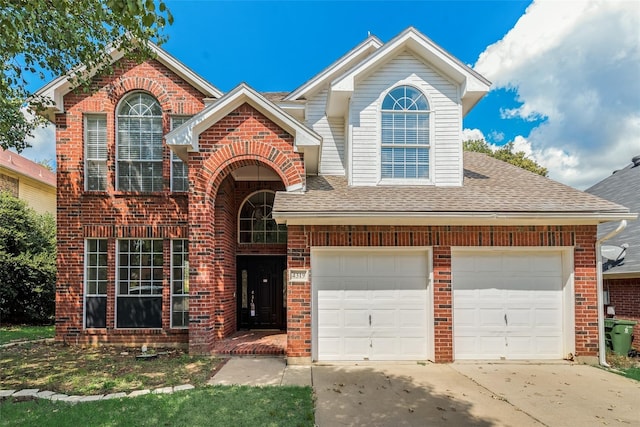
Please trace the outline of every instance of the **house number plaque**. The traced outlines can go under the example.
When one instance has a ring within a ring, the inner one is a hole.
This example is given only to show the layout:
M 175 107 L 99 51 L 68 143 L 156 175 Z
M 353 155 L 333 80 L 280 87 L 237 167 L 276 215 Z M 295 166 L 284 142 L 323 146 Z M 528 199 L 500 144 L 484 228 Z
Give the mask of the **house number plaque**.
M 309 279 L 309 270 L 307 269 L 290 269 L 289 272 L 289 281 L 292 283 L 307 282 Z

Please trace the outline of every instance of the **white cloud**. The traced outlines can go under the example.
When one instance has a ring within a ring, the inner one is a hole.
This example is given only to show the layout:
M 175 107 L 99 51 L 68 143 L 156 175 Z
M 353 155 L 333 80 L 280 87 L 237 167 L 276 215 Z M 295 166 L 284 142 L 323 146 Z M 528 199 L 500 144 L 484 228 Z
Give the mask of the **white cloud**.
M 473 140 L 483 140 L 486 138 L 485 137 L 482 131 L 478 129 L 463 129 L 463 136 L 462 140 L 464 141 Z
M 55 134 L 55 129 L 54 125 L 49 123 L 46 127 L 39 127 L 34 130 L 32 137 L 27 138 L 27 142 L 32 146 L 22 151 L 21 155 L 35 162 L 46 161 L 55 168 L 56 153 Z M 28 117 L 29 113 L 24 112 Z
M 503 39 L 488 47 L 479 57 L 474 68 L 492 81 L 495 89 L 501 88 L 515 90 L 521 106 L 515 109 L 501 111 L 502 117 L 529 120 L 546 119 L 521 140 L 529 144 L 533 158 L 549 169 L 551 178 L 582 189 L 590 186 L 629 163 L 633 156 L 640 154 L 640 10 L 636 1 L 600 0 L 584 1 L 545 1 L 535 0 Z

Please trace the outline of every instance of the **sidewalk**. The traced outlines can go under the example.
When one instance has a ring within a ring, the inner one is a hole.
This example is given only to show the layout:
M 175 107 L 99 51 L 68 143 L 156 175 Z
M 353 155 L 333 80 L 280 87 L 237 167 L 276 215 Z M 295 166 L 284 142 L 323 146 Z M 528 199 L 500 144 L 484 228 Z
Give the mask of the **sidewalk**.
M 312 386 L 311 365 L 296 365 L 288 366 L 284 358 L 280 357 L 232 357 L 225 364 L 211 379 L 207 384 L 214 385 L 232 385 L 230 384 L 255 386 L 278 385 Z

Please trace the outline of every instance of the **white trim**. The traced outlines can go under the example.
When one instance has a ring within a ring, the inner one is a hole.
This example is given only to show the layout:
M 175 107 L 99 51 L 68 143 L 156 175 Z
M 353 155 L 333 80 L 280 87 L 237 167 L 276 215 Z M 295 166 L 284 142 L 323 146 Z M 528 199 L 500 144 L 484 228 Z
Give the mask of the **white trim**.
M 307 97 L 316 90 L 335 77 L 338 73 L 342 72 L 346 69 L 363 54 L 369 55 L 384 44 L 376 37 L 370 34 L 370 36 L 340 58 L 285 97 L 283 101 L 291 101 Z
M 434 316 L 433 265 L 433 246 L 357 246 L 312 246 L 310 249 L 310 256 L 311 298 L 312 305 L 311 312 L 311 324 L 312 334 L 311 347 L 312 353 L 311 357 L 312 361 L 318 361 L 318 314 L 317 287 L 313 279 L 314 265 L 314 255 L 321 253 L 352 252 L 352 253 L 363 252 L 376 252 L 380 253 L 394 251 L 417 252 L 424 252 L 426 259 L 428 275 L 425 279 L 427 288 L 426 325 L 427 352 L 425 356 L 425 360 L 435 360 Z
M 188 172 L 188 163 L 180 158 L 174 151 L 170 150 L 169 156 L 170 158 L 170 191 L 182 194 L 185 194 L 189 192 L 189 185 L 188 174 L 186 178 L 187 180 L 187 189 L 179 191 L 175 190 L 174 181 L 174 162 L 177 161 L 173 159 L 174 155 L 182 162 L 186 165 Z M 174 123 L 174 118 L 186 118 L 185 122 L 189 120 L 194 115 L 180 115 L 176 114 L 174 115 L 170 115 L 170 129 L 172 130 L 175 128 Z
M 464 254 L 483 253 L 507 254 L 512 253 L 558 253 L 561 257 L 562 270 L 561 275 L 562 287 L 561 291 L 562 295 L 562 325 L 563 329 L 562 334 L 562 357 L 570 359 L 576 355 L 575 350 L 575 272 L 573 252 L 574 246 L 462 246 L 451 246 L 451 293 L 452 301 L 451 305 L 452 315 L 452 339 L 453 353 L 455 358 L 455 328 L 453 320 L 455 302 L 453 299 L 453 293 L 455 286 L 455 278 L 453 275 L 453 260 L 456 255 Z
M 273 215 L 277 222 L 289 225 L 447 225 L 595 225 L 605 222 L 636 218 L 637 214 L 619 213 L 547 213 L 525 212 L 521 213 L 479 212 L 340 212 L 300 212 L 274 211 Z
M 199 152 L 198 140 L 201 133 L 209 128 L 237 108 L 246 103 L 259 111 L 294 137 L 294 152 L 303 152 L 307 147 L 319 149 L 322 139 L 319 134 L 303 125 L 296 119 L 244 83 L 243 82 L 215 103 L 207 107 L 187 122 L 165 135 L 166 144 L 181 157 L 185 154 L 177 149 L 186 147 L 186 151 Z
M 109 187 L 108 172 L 108 121 L 106 113 L 88 113 L 83 113 L 83 147 L 84 169 L 83 171 L 84 191 L 93 192 L 107 192 Z M 87 151 L 88 151 L 88 118 L 98 118 L 96 117 L 104 118 L 105 122 L 105 145 L 106 157 L 103 159 L 105 163 L 105 188 L 100 190 L 92 190 L 88 188 L 89 174 L 88 165 L 89 161 L 96 161 L 99 159 L 89 159 Z
M 107 245 L 107 249 L 104 253 L 107 257 L 107 265 L 104 267 L 108 270 L 109 265 L 108 260 L 109 257 L 108 238 L 102 238 L 84 237 L 83 264 L 83 282 L 82 305 L 82 330 L 93 329 L 105 329 L 103 328 L 87 328 L 86 323 L 86 307 L 88 291 L 87 292 L 88 279 L 87 275 L 88 259 L 88 240 L 94 240 L 97 242 L 101 241 L 105 241 Z M 106 322 L 108 317 L 107 308 L 105 305 L 105 328 L 107 327 Z M 100 296 L 108 299 L 108 288 L 106 294 L 95 294 L 96 296 Z M 109 285 L 108 277 L 107 280 L 107 289 Z M 100 253 L 99 251 L 95 253 Z
M 48 107 L 42 114 L 44 117 L 53 122 L 55 118 L 55 113 L 64 113 L 64 96 L 70 92 L 73 88 L 70 83 L 70 76 L 80 74 L 86 77 L 91 77 L 96 73 L 96 69 L 88 71 L 83 64 L 68 73 L 53 80 L 35 92 L 36 96 L 42 96 L 53 100 L 53 105 Z M 151 42 L 145 42 L 155 55 L 157 60 L 186 81 L 193 87 L 209 98 L 220 98 L 223 94 L 221 91 L 201 77 L 166 51 Z M 113 48 L 109 48 L 109 54 L 111 58 L 110 63 L 114 63 L 124 57 L 124 53 Z
M 175 296 L 189 299 L 190 295 L 189 293 L 175 294 L 173 292 L 173 286 L 174 274 L 173 270 L 175 266 L 173 261 L 174 257 L 174 242 L 179 240 L 183 242 L 183 250 L 181 253 L 184 263 L 185 253 L 188 259 L 189 239 L 170 239 L 170 268 L 169 291 L 170 320 L 169 325 L 169 329 L 178 329 L 180 330 L 189 329 L 189 320 L 186 326 L 173 327 L 173 317 L 174 313 L 173 306 L 173 297 Z M 188 261 L 180 267 L 183 269 L 187 269 L 187 276 L 189 273 L 188 269 L 189 267 Z M 184 278 L 184 270 L 183 272 L 183 280 Z M 183 291 L 184 289 L 184 282 L 183 284 Z M 186 312 L 189 313 L 190 309 Z
M 327 114 L 331 116 L 338 116 L 344 113 L 344 99 L 354 92 L 356 80 L 369 73 L 386 62 L 388 58 L 406 49 L 411 50 L 424 61 L 441 71 L 443 75 L 455 82 L 461 87 L 461 95 L 460 102 L 463 108 L 463 116 L 467 114 L 475 105 L 489 90 L 491 83 L 478 73 L 461 62 L 414 28 L 409 27 L 348 72 L 331 82 L 327 104 Z

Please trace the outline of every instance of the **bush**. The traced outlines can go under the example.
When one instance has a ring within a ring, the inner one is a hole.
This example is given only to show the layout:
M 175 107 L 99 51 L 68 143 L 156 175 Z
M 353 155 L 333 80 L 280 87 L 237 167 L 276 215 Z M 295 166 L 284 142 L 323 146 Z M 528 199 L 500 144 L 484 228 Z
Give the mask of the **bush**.
M 41 215 L 29 208 L 26 203 L 5 192 L 0 192 L 0 319 L 2 323 L 23 324 L 44 324 L 53 322 L 55 307 L 56 253 L 55 231 L 55 219 L 49 214 Z

